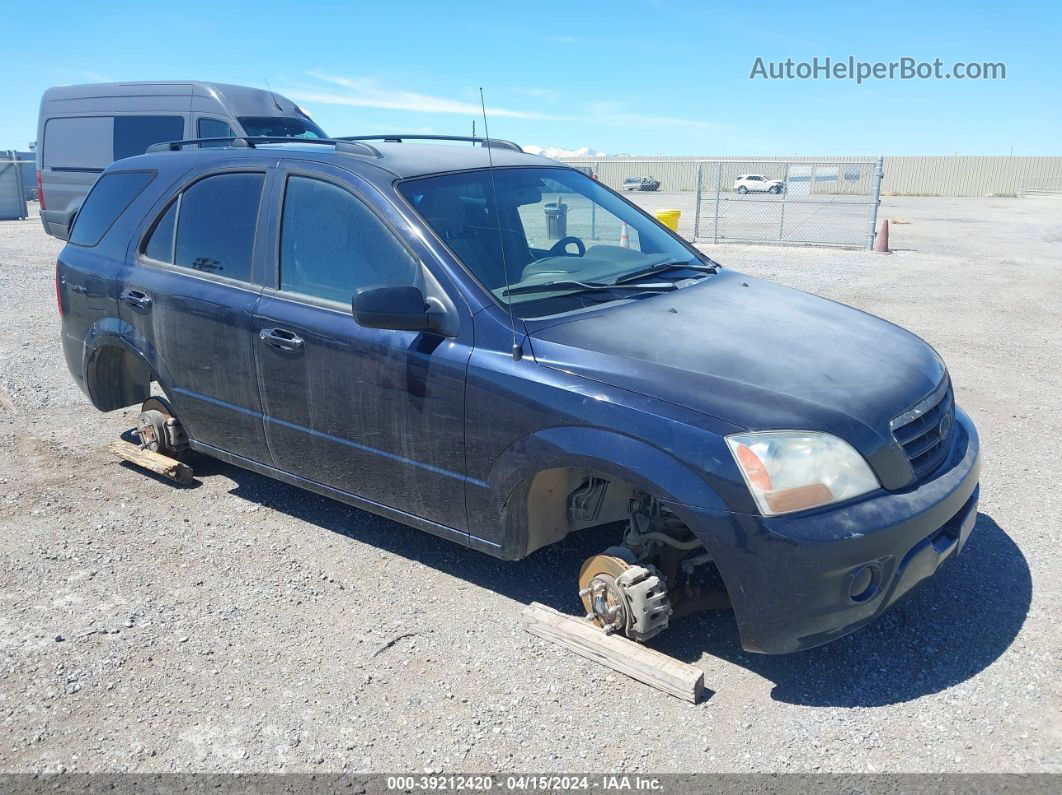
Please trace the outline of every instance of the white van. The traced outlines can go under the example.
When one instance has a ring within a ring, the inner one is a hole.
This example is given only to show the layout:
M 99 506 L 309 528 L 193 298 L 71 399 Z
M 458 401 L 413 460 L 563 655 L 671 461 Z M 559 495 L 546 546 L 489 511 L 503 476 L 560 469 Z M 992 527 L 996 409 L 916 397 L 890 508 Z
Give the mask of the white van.
M 306 137 L 325 138 L 326 134 L 293 101 L 270 91 L 235 85 L 190 81 L 178 82 L 107 83 L 53 87 L 44 92 L 40 109 L 36 154 L 41 219 L 47 233 L 65 238 L 74 215 L 99 173 L 114 160 L 144 153 L 152 143 L 185 139 L 246 136 Z

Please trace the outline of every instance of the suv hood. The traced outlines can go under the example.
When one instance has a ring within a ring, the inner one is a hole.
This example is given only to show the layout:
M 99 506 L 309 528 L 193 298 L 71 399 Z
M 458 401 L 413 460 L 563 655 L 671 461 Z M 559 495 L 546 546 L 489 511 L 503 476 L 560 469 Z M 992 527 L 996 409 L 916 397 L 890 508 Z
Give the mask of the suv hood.
M 889 422 L 931 392 L 947 374 L 943 363 L 931 347 L 915 335 L 891 323 L 845 305 L 725 269 L 695 285 L 531 331 L 531 346 L 540 363 L 692 409 L 748 429 L 818 429 L 843 437 L 868 457 L 893 444 Z

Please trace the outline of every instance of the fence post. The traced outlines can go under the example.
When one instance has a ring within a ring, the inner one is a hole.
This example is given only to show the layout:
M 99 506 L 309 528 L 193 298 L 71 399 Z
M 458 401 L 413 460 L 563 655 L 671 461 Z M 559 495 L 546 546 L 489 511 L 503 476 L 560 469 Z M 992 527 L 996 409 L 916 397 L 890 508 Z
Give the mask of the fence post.
M 696 179 L 695 209 L 694 224 L 693 240 L 698 241 L 700 234 L 700 222 L 701 208 L 702 186 L 702 176 L 703 166 L 698 163 Z
M 790 164 L 786 162 L 784 172 L 782 190 L 782 201 L 780 213 L 779 241 L 784 240 L 784 222 L 785 212 L 788 190 L 788 176 Z
M 880 198 L 881 184 L 883 177 L 883 157 L 879 157 L 876 162 L 874 174 L 873 193 L 866 239 L 866 250 L 873 250 L 876 233 L 878 209 L 880 204 Z
M 591 201 L 591 240 L 597 240 L 596 229 L 596 202 Z M 593 178 L 600 183 L 600 174 L 596 163 L 591 169 Z
M 715 201 L 714 226 L 713 235 L 713 243 L 718 243 L 720 208 L 720 200 L 722 177 L 723 161 L 718 161 L 717 166 L 717 175 Z

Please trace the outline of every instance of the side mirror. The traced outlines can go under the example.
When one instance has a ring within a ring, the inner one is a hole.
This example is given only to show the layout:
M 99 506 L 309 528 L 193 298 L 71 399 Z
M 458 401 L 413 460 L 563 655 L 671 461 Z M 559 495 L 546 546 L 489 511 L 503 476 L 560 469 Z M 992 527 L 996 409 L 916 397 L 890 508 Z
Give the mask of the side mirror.
M 370 328 L 413 331 L 436 331 L 435 324 L 429 310 L 429 305 L 420 289 L 411 285 L 390 285 L 364 288 L 353 297 L 352 306 L 354 319 L 361 325 Z

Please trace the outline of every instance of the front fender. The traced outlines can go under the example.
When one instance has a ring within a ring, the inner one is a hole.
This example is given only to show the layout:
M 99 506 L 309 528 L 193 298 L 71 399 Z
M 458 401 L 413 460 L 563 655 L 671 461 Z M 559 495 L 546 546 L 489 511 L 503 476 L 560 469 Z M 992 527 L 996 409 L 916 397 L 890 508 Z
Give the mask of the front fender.
M 587 469 L 606 477 L 622 481 L 662 499 L 711 511 L 727 509 L 722 499 L 696 470 L 667 452 L 644 441 L 616 431 L 584 426 L 562 426 L 542 430 L 513 444 L 496 459 L 486 482 L 470 484 L 468 508 L 470 533 L 498 547 L 492 551 L 507 559 L 519 559 L 528 553 L 527 513 L 530 484 L 538 473 L 558 469 Z

